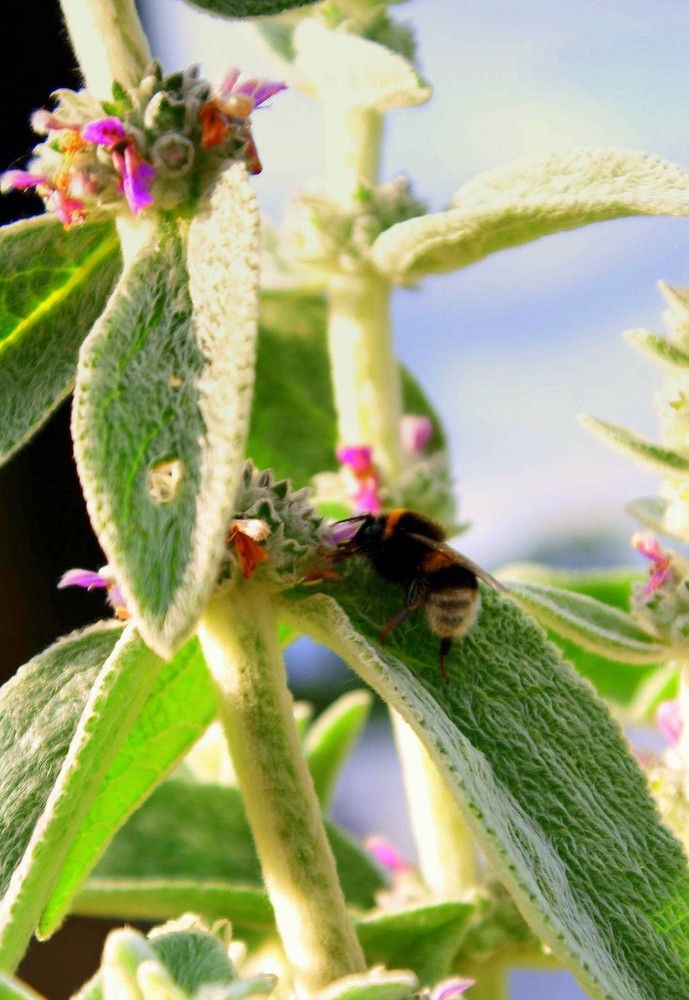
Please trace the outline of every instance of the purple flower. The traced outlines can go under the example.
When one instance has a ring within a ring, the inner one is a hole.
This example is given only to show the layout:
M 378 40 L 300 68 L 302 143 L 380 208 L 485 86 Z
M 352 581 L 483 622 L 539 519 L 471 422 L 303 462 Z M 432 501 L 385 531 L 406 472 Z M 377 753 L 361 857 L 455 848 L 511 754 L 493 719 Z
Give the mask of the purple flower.
M 454 1000 L 465 993 L 467 989 L 475 985 L 476 980 L 459 977 L 454 977 L 442 981 L 435 985 L 430 992 L 429 996 L 429 1000 Z
M 82 137 L 88 141 L 102 146 L 112 155 L 113 161 L 121 179 L 118 191 L 124 194 L 132 214 L 138 214 L 144 209 L 152 205 L 154 200 L 150 188 L 156 176 L 156 169 L 141 157 L 133 137 L 127 133 L 123 124 L 118 118 L 112 117 L 91 122 L 82 129 Z
M 103 576 L 99 573 L 83 569 L 74 568 L 68 571 L 63 575 L 57 585 L 59 590 L 71 586 L 77 586 L 88 590 L 95 589 L 106 588 L 110 586 L 110 582 Z
M 683 728 L 683 721 L 681 717 L 679 701 L 675 699 L 663 701 L 659 704 L 656 713 L 656 721 L 661 732 L 669 742 L 673 745 L 678 743 L 682 734 Z
M 373 461 L 372 448 L 368 445 L 348 445 L 336 447 L 336 458 L 351 471 L 352 484 L 348 494 L 354 503 L 356 512 L 379 513 L 382 505 L 379 494 L 380 481 L 378 471 Z
M 113 147 L 124 142 L 130 143 L 132 139 L 127 133 L 122 122 L 118 118 L 112 117 L 89 122 L 82 130 L 82 135 L 85 140 L 104 147 L 110 151 Z
M 58 590 L 70 586 L 77 586 L 88 590 L 95 589 L 107 589 L 107 601 L 111 606 L 117 618 L 121 620 L 127 620 L 130 616 L 122 593 L 110 570 L 109 566 L 105 566 L 98 572 L 81 569 L 73 569 L 68 571 L 63 575 L 58 583 Z
M 113 161 L 121 177 L 120 191 L 124 194 L 131 211 L 136 214 L 153 204 L 154 199 L 151 193 L 150 186 L 156 176 L 156 169 L 141 158 L 133 145 L 128 145 L 122 153 L 113 150 Z
M 426 416 L 409 414 L 403 416 L 401 422 L 401 437 L 404 448 L 414 455 L 419 455 L 423 452 L 433 433 L 433 427 L 431 419 Z
M 250 98 L 250 104 L 247 104 L 248 110 L 245 114 L 250 114 L 253 109 L 259 106 L 276 94 L 286 89 L 286 84 L 282 82 L 276 82 L 263 79 L 256 79 L 250 78 L 239 82 L 240 70 L 232 67 L 228 72 L 219 89 L 220 96 L 225 100 L 240 95 Z

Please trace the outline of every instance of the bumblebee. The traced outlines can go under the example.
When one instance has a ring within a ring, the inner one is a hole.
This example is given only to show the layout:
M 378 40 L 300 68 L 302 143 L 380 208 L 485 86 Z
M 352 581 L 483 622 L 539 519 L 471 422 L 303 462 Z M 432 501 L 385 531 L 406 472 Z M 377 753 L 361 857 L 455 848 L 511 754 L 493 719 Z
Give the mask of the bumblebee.
M 339 543 L 335 555 L 335 560 L 364 555 L 383 579 L 402 586 L 405 591 L 404 607 L 387 622 L 381 631 L 381 643 L 414 610 L 424 608 L 429 629 L 440 637 L 439 660 L 440 671 L 445 684 L 450 683 L 444 664 L 453 641 L 467 633 L 476 621 L 481 605 L 478 578 L 497 591 L 505 591 L 504 587 L 489 574 L 467 558 L 444 543 L 446 533 L 440 525 L 425 516 L 401 507 L 381 516 L 365 514 L 336 523 L 361 522 L 353 536 Z

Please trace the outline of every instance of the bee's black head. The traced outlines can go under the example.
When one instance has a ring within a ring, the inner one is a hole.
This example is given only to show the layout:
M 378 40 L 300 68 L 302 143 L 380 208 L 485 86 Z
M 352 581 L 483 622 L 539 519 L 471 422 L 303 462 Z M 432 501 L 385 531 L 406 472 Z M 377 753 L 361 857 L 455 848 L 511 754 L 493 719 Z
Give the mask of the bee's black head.
M 337 522 L 334 527 L 342 525 L 351 525 L 351 527 L 338 543 L 338 548 L 343 556 L 349 554 L 365 553 L 378 544 L 383 532 L 385 519 L 372 514 L 363 514 Z M 336 533 L 342 536 L 342 529 Z

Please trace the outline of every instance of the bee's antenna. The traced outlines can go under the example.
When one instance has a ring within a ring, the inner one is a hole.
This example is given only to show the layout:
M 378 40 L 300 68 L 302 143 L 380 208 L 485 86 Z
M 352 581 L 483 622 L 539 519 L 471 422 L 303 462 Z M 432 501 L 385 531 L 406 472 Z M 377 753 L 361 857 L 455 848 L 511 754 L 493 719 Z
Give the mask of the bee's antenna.
M 364 520 L 372 515 L 368 513 L 364 513 L 347 518 L 343 519 L 333 522 L 333 525 L 347 523 Z

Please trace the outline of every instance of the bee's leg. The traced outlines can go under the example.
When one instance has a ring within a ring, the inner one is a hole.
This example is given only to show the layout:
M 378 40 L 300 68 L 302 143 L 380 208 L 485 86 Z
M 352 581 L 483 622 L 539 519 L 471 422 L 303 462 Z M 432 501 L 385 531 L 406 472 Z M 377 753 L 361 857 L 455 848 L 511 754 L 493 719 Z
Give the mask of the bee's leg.
M 439 652 L 439 663 L 441 676 L 445 684 L 449 685 L 450 679 L 445 669 L 445 659 L 452 645 L 452 637 L 444 637 L 441 641 Z
M 388 634 L 394 629 L 398 627 L 401 623 L 413 609 L 412 607 L 405 605 L 402 609 L 389 620 L 381 630 L 380 635 L 380 641 L 381 645 L 384 645 Z
M 381 631 L 380 636 L 381 645 L 384 645 L 387 637 L 390 632 L 401 624 L 410 612 L 415 610 L 422 605 L 422 595 L 419 590 L 418 582 L 415 579 L 409 586 L 406 595 L 405 605 L 401 610 L 388 621 Z

